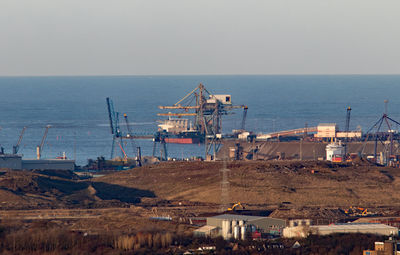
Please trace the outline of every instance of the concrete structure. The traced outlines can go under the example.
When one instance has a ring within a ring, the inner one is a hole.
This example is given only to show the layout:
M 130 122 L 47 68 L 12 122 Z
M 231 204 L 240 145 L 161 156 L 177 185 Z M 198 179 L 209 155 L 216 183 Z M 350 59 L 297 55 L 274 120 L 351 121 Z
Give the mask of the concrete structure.
M 22 156 L 14 154 L 0 154 L 0 168 L 17 169 L 17 170 L 22 169 Z
M 284 228 L 282 233 L 284 238 L 306 238 L 310 232 L 311 219 L 294 219 L 289 221 L 288 227 Z
M 350 131 L 348 132 L 336 132 L 336 138 L 361 138 L 362 136 L 362 132 L 360 131 Z
M 340 140 L 339 143 L 336 142 L 328 144 L 326 147 L 326 160 L 336 162 L 340 162 L 344 159 L 345 147 L 341 144 Z
M 22 169 L 32 170 L 36 169 L 47 170 L 74 170 L 75 168 L 75 162 L 74 160 L 54 159 L 39 159 L 41 160 L 33 159 L 25 159 L 27 160 L 22 160 Z
M 289 226 L 283 229 L 283 237 L 288 238 L 306 238 L 310 234 L 323 235 L 327 235 L 341 233 L 361 233 L 365 234 L 386 235 L 386 236 L 393 235 L 398 235 L 398 228 L 382 224 L 372 223 L 347 223 L 343 224 L 319 225 L 312 226 L 308 225 Z
M 322 225 L 310 226 L 310 230 L 312 234 L 327 235 L 339 233 L 361 233 L 366 234 L 387 235 L 385 236 L 393 235 L 397 236 L 399 231 L 398 228 L 382 224 L 374 223 L 346 223 L 342 224 Z
M 216 216 L 207 218 L 207 226 L 212 226 L 216 227 L 220 230 L 220 234 L 226 239 L 233 237 L 239 239 L 245 239 L 246 233 L 252 230 L 257 230 L 263 233 L 269 234 L 280 235 L 282 234 L 282 230 L 286 225 L 286 221 L 284 220 L 266 217 L 242 215 L 226 214 Z
M 205 225 L 207 226 L 203 226 L 195 230 L 193 233 L 195 237 L 215 237 L 219 235 L 219 231 L 218 227 L 212 226 Z
M 317 134 L 313 135 L 316 137 L 321 138 L 332 138 L 336 137 L 336 132 L 338 131 L 338 127 L 336 123 L 322 123 L 317 126 Z
M 283 237 L 288 238 L 305 238 L 309 235 L 310 231 L 310 227 L 308 226 L 292 226 L 284 228 L 282 233 Z

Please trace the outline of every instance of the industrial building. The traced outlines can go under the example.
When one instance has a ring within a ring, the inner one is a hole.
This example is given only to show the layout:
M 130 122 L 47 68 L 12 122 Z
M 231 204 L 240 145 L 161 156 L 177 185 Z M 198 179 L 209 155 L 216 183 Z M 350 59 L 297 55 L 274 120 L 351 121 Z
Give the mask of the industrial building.
M 398 228 L 390 226 L 384 224 L 372 223 L 336 223 L 338 224 L 324 225 L 311 225 L 290 226 L 283 229 L 283 236 L 286 238 L 303 238 L 307 237 L 310 233 L 318 235 L 328 235 L 342 233 L 357 233 L 370 234 L 390 236 L 399 234 Z
M 255 237 L 261 237 L 264 235 L 273 235 L 280 236 L 284 227 L 286 226 L 286 221 L 279 219 L 267 217 L 253 216 L 243 215 L 227 214 L 219 215 L 207 218 L 207 225 L 196 230 L 194 233 L 197 236 L 215 236 L 217 235 L 222 236 L 226 239 L 234 238 L 237 239 L 245 239 L 248 235 Z
M 370 234 L 390 236 L 395 235 L 397 236 L 399 231 L 398 228 L 390 226 L 384 224 L 374 223 L 344 223 L 342 224 L 321 225 L 315 226 L 311 226 L 310 229 L 312 233 L 322 235 L 327 235 L 339 233 L 357 233 Z
M 336 132 L 338 131 L 338 127 L 336 123 L 322 123 L 318 125 L 317 130 L 317 134 L 315 134 L 315 137 L 324 138 L 331 138 L 336 137 Z

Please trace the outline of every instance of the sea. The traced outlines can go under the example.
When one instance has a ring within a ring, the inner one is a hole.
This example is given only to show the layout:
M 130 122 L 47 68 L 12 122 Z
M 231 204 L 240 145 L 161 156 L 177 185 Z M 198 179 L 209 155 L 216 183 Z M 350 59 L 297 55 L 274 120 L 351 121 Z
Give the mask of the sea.
M 351 130 L 360 129 L 364 132 L 372 128 L 385 112 L 385 99 L 388 116 L 400 122 L 400 75 L 192 75 L 185 76 L 106 76 L 0 77 L 0 144 L 5 153 L 11 153 L 13 147 L 17 142 L 23 127 L 27 127 L 22 139 L 18 153 L 25 158 L 36 158 L 36 147 L 40 144 L 47 125 L 51 125 L 43 147 L 42 158 L 54 158 L 65 153 L 69 159 L 75 159 L 78 165 L 84 166 L 88 160 L 103 156 L 107 159 L 111 157 L 112 135 L 110 131 L 106 100 L 107 96 L 112 99 L 115 111 L 120 113 L 120 124 L 122 132 L 127 132 L 122 115 L 127 114 L 133 135 L 151 135 L 157 131 L 158 120 L 163 119 L 156 114 L 162 111 L 157 106 L 164 105 L 173 105 L 201 83 L 213 94 L 231 94 L 233 104 L 248 106 L 246 129 L 255 133 L 263 133 L 315 126 L 321 123 L 337 123 L 340 129 L 344 130 L 347 106 L 352 108 L 350 126 Z M 205 151 L 204 145 L 187 145 L 167 144 L 168 157 L 181 159 L 197 156 L 204 157 Z M 136 147 L 141 147 L 143 155 L 153 155 L 153 140 L 145 139 L 123 142 L 128 156 L 136 156 Z M 229 133 L 234 129 L 240 129 L 243 111 L 239 109 L 223 117 L 222 124 L 223 133 Z M 121 152 L 117 148 L 114 155 L 118 156 Z M 392 125 L 392 129 L 399 129 L 398 125 Z

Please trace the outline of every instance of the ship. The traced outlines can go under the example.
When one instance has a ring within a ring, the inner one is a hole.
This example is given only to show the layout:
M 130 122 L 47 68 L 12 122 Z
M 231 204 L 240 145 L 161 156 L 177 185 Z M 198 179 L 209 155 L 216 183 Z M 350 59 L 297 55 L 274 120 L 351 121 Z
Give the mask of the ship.
M 159 121 L 158 130 L 156 137 L 163 137 L 166 143 L 189 144 L 195 144 L 204 143 L 204 135 L 198 131 L 193 129 L 191 123 L 188 119 L 172 118 L 171 117 L 165 120 Z

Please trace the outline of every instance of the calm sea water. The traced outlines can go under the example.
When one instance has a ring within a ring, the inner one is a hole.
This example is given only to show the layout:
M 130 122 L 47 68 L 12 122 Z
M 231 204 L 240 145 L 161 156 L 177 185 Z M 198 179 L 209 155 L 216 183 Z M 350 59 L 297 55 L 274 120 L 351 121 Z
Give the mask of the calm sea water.
M 364 130 L 369 129 L 381 116 L 384 110 L 384 100 L 389 99 L 388 112 L 393 119 L 400 120 L 400 75 L 366 76 L 353 75 L 339 76 L 278 76 L 140 76 L 88 77 L 0 77 L 0 143 L 8 153 L 17 141 L 22 128 L 28 126 L 23 138 L 19 152 L 26 158 L 35 158 L 35 146 L 40 144 L 46 125 L 51 125 L 43 151 L 43 157 L 50 158 L 58 156 L 65 151 L 69 158 L 75 158 L 80 165 L 86 164 L 88 158 L 100 156 L 110 157 L 112 137 L 109 129 L 105 97 L 111 97 L 116 111 L 127 113 L 135 134 L 153 134 L 157 128 L 156 124 L 159 105 L 172 105 L 202 82 L 210 92 L 217 94 L 232 94 L 233 104 L 245 104 L 249 107 L 246 128 L 256 132 L 267 132 L 304 127 L 306 123 L 311 126 L 326 122 L 338 123 L 340 128 L 344 127 L 347 106 L 352 106 L 350 128 L 355 129 L 359 126 Z M 169 156 L 178 157 L 204 156 L 204 147 L 196 145 L 168 145 Z M 225 133 L 240 127 L 242 113 L 239 109 L 235 114 L 226 116 L 223 121 L 223 129 Z M 144 155 L 152 155 L 152 140 L 136 140 L 136 145 L 141 146 Z M 128 154 L 133 155 L 133 150 L 127 145 Z M 121 127 L 125 129 L 122 118 Z

